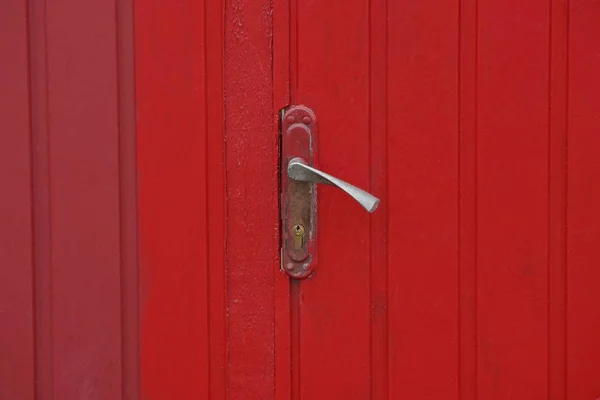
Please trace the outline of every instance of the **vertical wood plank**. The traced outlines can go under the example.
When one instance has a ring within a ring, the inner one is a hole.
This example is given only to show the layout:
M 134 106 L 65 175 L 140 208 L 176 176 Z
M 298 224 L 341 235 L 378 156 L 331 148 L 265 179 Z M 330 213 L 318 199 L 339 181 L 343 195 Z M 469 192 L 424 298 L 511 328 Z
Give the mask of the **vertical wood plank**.
M 478 56 L 477 217 L 478 247 L 477 262 L 478 398 L 493 399 L 523 398 L 532 399 L 547 399 L 548 259 L 548 162 L 549 2 L 545 0 L 527 1 L 480 1 L 478 5 Z
M 600 59 L 600 3 L 581 0 L 572 0 L 568 2 L 569 26 L 568 57 L 568 140 L 567 161 L 568 165 L 567 188 L 567 295 L 567 383 L 569 399 L 595 399 L 600 397 L 600 377 L 598 363 L 600 356 L 600 344 L 598 333 L 600 329 L 600 292 L 598 288 L 600 284 L 600 187 L 599 183 L 600 167 Z
M 207 111 L 204 3 L 191 0 L 169 4 L 142 0 L 135 4 L 135 58 L 137 115 L 139 187 L 140 311 L 140 362 L 141 396 L 145 399 L 186 398 L 208 398 L 210 390 L 208 268 L 208 224 L 209 211 L 207 201 Z M 215 263 L 215 277 L 222 267 Z M 212 157 L 210 166 L 216 166 Z
M 291 291 L 290 278 L 281 270 L 280 261 L 274 267 L 275 285 L 275 400 L 291 400 L 298 394 L 292 392 L 292 369 L 297 370 L 292 365 L 292 338 L 296 338 L 297 332 L 291 332 L 291 308 L 296 306 L 291 304 Z M 290 57 L 291 47 L 290 39 L 291 35 L 291 0 L 282 0 L 272 3 L 273 10 L 273 117 L 275 121 L 274 126 L 275 135 L 279 136 L 280 125 L 279 120 L 281 111 L 290 104 L 290 97 L 291 61 Z
M 209 395 L 211 400 L 226 400 L 228 395 L 227 368 L 227 327 L 226 248 L 226 186 L 224 122 L 224 79 L 223 75 L 224 43 L 224 16 L 222 0 L 212 0 L 205 3 L 205 11 L 204 16 L 205 34 L 206 89 L 205 93 L 206 115 L 206 146 L 205 151 L 206 163 L 206 186 L 207 206 L 205 210 L 208 230 L 207 236 L 209 316 L 209 340 L 210 370 Z
M 389 372 L 388 297 L 388 242 L 389 228 L 388 219 L 389 199 L 388 195 L 389 167 L 387 143 L 388 131 L 388 109 L 387 105 L 388 95 L 388 50 L 387 1 L 378 1 L 370 0 L 369 5 L 369 58 L 369 89 L 370 169 L 370 193 L 376 193 L 381 200 L 380 206 L 371 217 L 370 280 L 371 329 L 370 336 L 370 362 L 371 400 L 383 400 L 388 398 L 389 384 Z
M 251 1 L 226 0 L 225 5 L 225 28 L 224 77 L 227 187 L 227 307 L 229 320 L 228 329 L 228 374 L 229 398 L 249 400 L 273 398 L 275 393 L 274 316 L 274 270 L 279 266 L 278 179 L 278 136 L 274 128 L 273 103 L 272 41 L 273 29 L 272 4 L 269 0 Z
M 29 25 L 31 92 L 32 166 L 33 213 L 35 282 L 35 311 L 36 323 L 35 327 L 36 345 L 35 349 L 36 363 L 36 400 L 52 400 L 54 396 L 54 365 L 52 284 L 50 214 L 49 130 L 48 99 L 47 14 L 46 0 L 30 1 L 30 21 Z
M 26 1 L 0 2 L 0 61 L 0 191 L 0 316 L 0 398 L 34 400 L 34 348 L 33 245 L 31 204 L 32 200 L 31 186 L 30 125 L 28 58 L 28 9 Z
M 459 4 L 454 1 L 416 1 L 400 2 L 390 1 L 388 5 L 389 69 L 388 96 L 389 218 L 389 306 L 390 398 L 458 398 L 458 314 L 459 310 L 458 287 L 458 226 L 459 122 L 458 115 L 459 83 L 458 59 L 459 37 Z
M 318 206 L 317 259 L 316 272 L 312 278 L 298 283 L 300 287 L 295 300 L 299 305 L 298 325 L 299 345 L 298 363 L 301 399 L 329 398 L 364 399 L 371 396 L 371 305 L 370 230 L 369 215 L 343 192 L 332 187 L 320 186 L 318 190 Z M 365 0 L 349 0 L 341 7 L 333 2 L 296 2 L 296 34 L 293 38 L 296 51 L 296 62 L 292 64 L 293 77 L 292 102 L 296 104 L 306 104 L 314 110 L 319 122 L 319 136 L 317 140 L 318 166 L 326 172 L 345 179 L 360 187 L 368 188 L 371 180 L 369 118 L 369 34 L 369 2 Z
M 84 3 L 68 0 L 46 3 L 48 94 L 49 176 L 50 192 L 51 284 L 54 397 L 58 399 L 101 398 L 121 398 L 121 304 L 119 192 L 119 126 L 118 113 L 116 11 L 114 3 Z
M 119 135 L 119 195 L 121 285 L 121 314 L 122 396 L 122 400 L 139 400 L 139 312 L 138 255 L 137 196 L 136 133 L 135 122 L 135 103 L 134 30 L 133 0 L 117 0 L 117 60 Z

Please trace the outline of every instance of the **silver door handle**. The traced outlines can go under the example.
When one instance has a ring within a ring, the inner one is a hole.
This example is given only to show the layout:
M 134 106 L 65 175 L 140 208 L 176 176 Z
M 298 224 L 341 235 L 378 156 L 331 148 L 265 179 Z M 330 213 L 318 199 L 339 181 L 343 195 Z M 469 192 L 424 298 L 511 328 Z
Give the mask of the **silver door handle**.
M 331 185 L 339 188 L 348 194 L 370 213 L 374 212 L 378 207 L 380 200 L 371 194 L 359 188 L 333 176 L 317 169 L 307 165 L 305 161 L 298 157 L 291 159 L 287 168 L 288 176 L 293 180 L 318 184 L 319 183 Z
M 375 211 L 380 203 L 379 199 L 365 191 L 316 168 L 318 135 L 318 121 L 315 112 L 305 105 L 291 105 L 281 115 L 280 127 L 281 131 L 280 183 L 281 231 L 281 267 L 292 279 L 302 279 L 310 277 L 315 271 L 318 261 L 318 223 L 317 184 L 328 184 L 339 188 L 348 194 L 369 212 Z M 358 222 L 364 224 L 369 222 L 361 218 Z M 362 229 L 368 229 L 368 225 L 364 225 Z

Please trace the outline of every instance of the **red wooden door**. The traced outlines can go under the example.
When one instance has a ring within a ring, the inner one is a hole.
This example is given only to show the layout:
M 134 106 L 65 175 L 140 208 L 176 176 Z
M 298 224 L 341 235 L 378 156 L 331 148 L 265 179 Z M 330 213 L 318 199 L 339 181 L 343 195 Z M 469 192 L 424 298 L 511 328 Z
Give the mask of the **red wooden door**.
M 275 41 L 275 61 L 290 57 L 290 103 L 312 106 L 319 120 L 319 165 L 325 170 L 366 188 L 382 198 L 381 207 L 370 217 L 340 191 L 326 187 L 319 191 L 318 266 L 312 279 L 290 283 L 292 398 L 303 399 L 565 399 L 596 399 L 600 394 L 600 371 L 595 365 L 599 354 L 598 268 L 600 243 L 598 232 L 600 187 L 595 180 L 600 167 L 598 125 L 599 109 L 597 44 L 590 39 L 600 34 L 600 7 L 577 1 L 478 1 L 376 1 L 350 0 L 340 4 L 292 1 L 289 15 L 282 12 L 282 24 L 291 26 L 289 40 Z
M 347 0 L 342 3 L 299 0 L 216 0 L 83 2 L 72 0 L 7 0 L 0 5 L 0 46 L 0 399 L 36 400 L 107 399 L 462 399 L 600 399 L 600 307 L 600 185 L 600 77 L 600 6 L 583 0 L 483 1 Z M 335 187 L 319 187 L 318 265 L 309 280 L 290 280 L 280 266 L 279 114 L 292 104 L 307 104 L 319 119 L 318 167 L 377 195 L 382 204 L 371 216 Z

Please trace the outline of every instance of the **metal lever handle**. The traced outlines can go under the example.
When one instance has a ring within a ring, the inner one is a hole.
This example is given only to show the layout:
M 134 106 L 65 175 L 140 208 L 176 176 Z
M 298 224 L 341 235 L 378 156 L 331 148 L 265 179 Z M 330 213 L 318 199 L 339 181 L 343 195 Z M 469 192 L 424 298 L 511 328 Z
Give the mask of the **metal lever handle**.
M 348 194 L 353 198 L 370 213 L 374 212 L 378 207 L 380 200 L 374 196 L 367 192 L 340 179 L 307 165 L 303 159 L 296 157 L 289 161 L 287 170 L 289 178 L 298 181 L 313 183 L 321 183 L 336 186 Z

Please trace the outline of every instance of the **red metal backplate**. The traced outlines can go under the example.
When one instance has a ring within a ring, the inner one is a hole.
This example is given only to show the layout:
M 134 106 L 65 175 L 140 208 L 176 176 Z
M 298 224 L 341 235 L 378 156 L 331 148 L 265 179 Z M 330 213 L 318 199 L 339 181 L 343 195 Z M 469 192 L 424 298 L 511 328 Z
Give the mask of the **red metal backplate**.
M 317 128 L 315 113 L 306 106 L 292 106 L 284 113 L 282 121 L 282 152 L 281 163 L 282 188 L 281 201 L 282 223 L 282 249 L 281 260 L 283 270 L 290 276 L 297 279 L 302 279 L 311 275 L 314 270 L 315 262 L 316 238 L 316 226 L 317 222 L 316 213 L 316 185 L 310 183 L 297 181 L 290 179 L 287 173 L 287 167 L 292 158 L 301 158 L 314 167 L 315 159 L 315 139 Z M 293 245 L 297 239 L 293 231 L 300 227 L 304 232 L 300 246 Z

